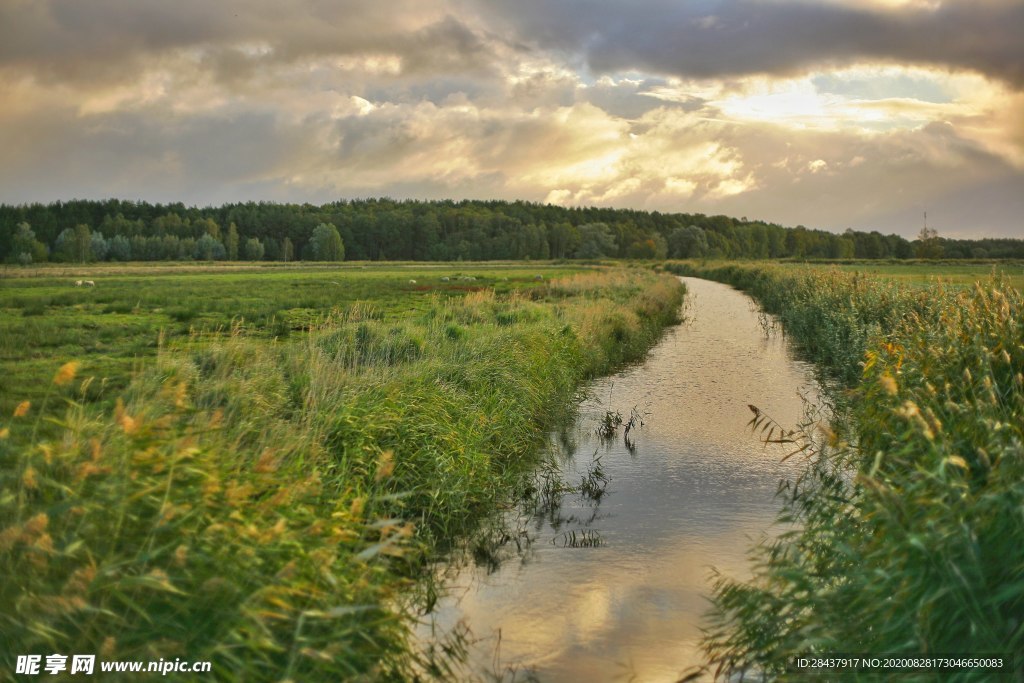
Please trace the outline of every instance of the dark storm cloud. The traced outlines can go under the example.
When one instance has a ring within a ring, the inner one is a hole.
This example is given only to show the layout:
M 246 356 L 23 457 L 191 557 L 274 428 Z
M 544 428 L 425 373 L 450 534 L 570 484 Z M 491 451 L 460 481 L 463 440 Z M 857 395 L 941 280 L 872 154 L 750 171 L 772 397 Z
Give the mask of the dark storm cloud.
M 352 0 L 325 2 L 318 0 L 230 0 L 226 2 L 139 0 L 0 0 L 0 66 L 48 79 L 77 82 L 108 81 L 131 76 L 149 61 L 174 51 L 193 50 L 204 55 L 204 64 L 214 69 L 219 79 L 248 79 L 256 69 L 306 58 L 331 55 L 387 55 L 401 58 L 401 72 L 410 74 L 451 71 L 483 73 L 494 60 L 489 48 L 490 36 L 480 34 L 450 14 L 442 3 L 408 0 L 386 3 L 369 3 Z
M 637 70 L 695 78 L 718 78 L 757 73 L 782 75 L 823 66 L 880 60 L 974 70 L 1019 86 L 1024 86 L 1024 2 L 947 2 L 934 9 L 906 7 L 895 9 L 756 0 L 681 2 L 677 0 L 564 0 L 556 4 L 542 0 L 479 0 L 488 11 L 500 13 L 521 40 L 546 48 L 584 54 L 591 69 L 601 73 Z
M 220 77 L 247 76 L 256 68 L 310 56 L 385 54 L 401 57 L 403 73 L 483 72 L 496 62 L 495 45 L 530 45 L 557 52 L 569 63 L 582 58 L 597 73 L 636 71 L 697 78 L 720 78 L 756 73 L 780 75 L 826 66 L 878 60 L 973 70 L 1024 87 L 1024 3 L 1019 1 L 944 2 L 933 9 L 912 5 L 892 10 L 869 5 L 751 0 L 631 0 L 560 0 L 399 0 L 385 4 L 355 0 L 227 0 L 220 2 L 197 0 L 0 0 L 0 64 L 63 80 L 111 80 L 140 68 L 140 61 L 179 49 L 207 50 Z M 256 53 L 244 49 L 254 44 L 268 48 Z

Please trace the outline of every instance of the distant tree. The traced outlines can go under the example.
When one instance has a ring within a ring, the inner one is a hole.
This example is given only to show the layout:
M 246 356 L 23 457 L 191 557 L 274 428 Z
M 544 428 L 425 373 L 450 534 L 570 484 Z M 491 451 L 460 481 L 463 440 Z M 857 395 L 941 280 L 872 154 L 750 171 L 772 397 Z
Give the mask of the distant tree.
M 285 237 L 282 244 L 281 255 L 282 260 L 286 262 L 293 261 L 294 259 L 294 247 L 290 237 Z
M 127 261 L 131 260 L 131 250 L 130 241 L 123 235 L 119 234 L 108 240 L 108 255 L 111 260 L 118 261 Z
M 162 236 L 155 237 L 151 245 L 152 250 L 154 254 L 154 260 L 177 260 L 181 258 L 181 240 L 177 235 L 169 234 L 165 234 Z
M 35 233 L 27 222 L 22 222 L 17 225 L 12 242 L 12 248 L 8 260 L 12 262 L 26 265 L 35 262 L 42 262 L 47 260 L 48 250 L 45 244 L 36 239 Z
M 128 220 L 122 213 L 118 212 L 115 216 L 106 215 L 100 225 L 100 230 L 104 235 L 108 235 L 112 238 L 120 235 L 129 238 L 134 235 L 144 234 L 145 228 L 143 221 L 139 220 Z
M 690 225 L 685 227 L 680 226 L 673 230 L 668 239 L 668 255 L 673 258 L 700 258 L 707 255 L 709 247 L 705 231 L 698 226 Z
M 152 220 L 152 232 L 156 235 L 162 237 L 168 235 L 179 237 L 189 234 L 191 230 L 191 225 L 187 219 L 183 220 L 177 213 L 169 212 Z
M 856 244 L 854 240 L 846 237 L 840 237 L 835 240 L 836 243 L 834 249 L 836 254 L 835 258 L 845 259 L 854 258 L 856 250 Z
M 344 261 L 344 245 L 337 229 L 333 224 L 320 223 L 313 231 L 310 241 L 314 259 L 320 261 Z
M 239 257 L 239 238 L 237 226 L 234 222 L 231 222 L 228 229 L 226 245 L 227 257 L 229 261 L 237 261 Z
M 223 260 L 226 256 L 226 251 L 224 245 L 210 233 L 206 233 L 196 240 L 193 256 L 198 260 Z
M 281 244 L 275 237 L 267 237 L 262 239 L 264 246 L 264 258 L 269 261 L 275 261 L 280 259 L 281 253 Z
M 441 227 L 437 217 L 433 211 L 426 213 L 417 220 L 414 225 L 414 240 L 412 245 L 413 255 L 416 260 L 426 260 L 430 259 L 430 249 L 433 245 L 437 244 L 440 238 Z
M 573 254 L 579 245 L 579 232 L 571 223 L 564 221 L 550 224 L 547 230 L 550 257 L 558 259 L 565 258 Z
M 921 259 L 937 259 L 943 257 L 943 248 L 939 238 L 937 230 L 928 228 L 926 225 L 921 230 L 914 244 L 915 255 Z
M 667 251 L 667 244 L 664 238 L 660 235 L 655 233 L 654 235 L 645 239 L 634 241 L 627 249 L 626 255 L 630 258 L 648 259 L 665 258 Z
M 22 253 L 35 262 L 49 258 L 69 262 L 104 257 L 98 235 L 86 247 L 76 237 L 75 225 L 86 225 L 108 243 L 106 258 L 144 260 L 193 258 L 199 241 L 205 234 L 222 241 L 229 259 L 244 258 L 244 238 L 257 238 L 264 247 L 263 259 L 323 259 L 323 239 L 312 245 L 312 233 L 321 225 L 336 225 L 346 259 L 427 259 L 564 258 L 576 255 L 616 257 L 651 253 L 650 239 L 657 255 L 660 235 L 666 238 L 668 256 L 747 258 L 779 257 L 814 258 L 846 258 L 852 243 L 856 258 L 912 258 L 917 251 L 921 257 L 965 258 L 979 249 L 991 259 L 1024 258 L 1024 239 L 955 240 L 929 238 L 911 241 L 899 236 L 850 230 L 841 235 L 800 226 L 795 229 L 744 218 L 589 207 L 570 208 L 524 202 L 482 201 L 449 201 L 421 202 L 367 199 L 334 202 L 318 206 L 251 202 L 204 208 L 114 200 L 95 201 L 83 200 L 19 206 L 0 204 L 0 259 L 18 262 Z M 20 245 L 15 252 L 15 232 L 22 221 L 31 225 L 36 241 L 51 248 Z M 585 245 L 579 227 L 606 224 L 615 244 L 613 250 L 589 228 Z M 292 242 L 292 254 L 286 254 L 283 244 L 286 237 Z M 127 251 L 121 241 L 115 249 L 113 239 L 120 236 L 128 241 Z
M 903 259 L 908 259 L 913 257 L 914 253 L 913 244 L 904 238 L 896 235 L 891 235 L 886 239 L 889 243 L 891 252 L 896 258 Z
M 654 254 L 653 258 L 658 259 L 663 259 L 667 258 L 668 248 L 667 240 L 659 233 L 652 233 L 651 239 L 654 244 Z
M 193 229 L 200 238 L 204 234 L 209 235 L 220 242 L 220 226 L 211 218 L 200 218 L 193 223 Z
M 79 224 L 74 228 L 66 228 L 58 235 L 54 243 L 54 251 L 55 259 L 62 262 L 74 262 L 83 263 L 93 260 L 92 234 L 87 224 Z
M 140 235 L 135 235 L 129 238 L 131 259 L 138 261 L 142 261 L 153 260 L 149 253 L 149 246 L 150 238 Z
M 168 257 L 178 260 L 193 260 L 197 251 L 197 240 L 191 237 L 186 237 L 178 239 L 177 248 L 173 255 Z
M 84 224 L 78 224 L 74 230 L 74 252 L 75 260 L 80 263 L 88 262 L 93 260 L 91 231 L 88 225 Z
M 64 228 L 57 236 L 54 242 L 53 255 L 54 260 L 58 262 L 71 262 L 75 260 L 75 242 L 74 229 L 70 228 Z
M 97 231 L 92 233 L 90 246 L 93 258 L 98 261 L 104 261 L 107 259 L 109 251 L 109 243 L 103 234 Z
M 617 249 L 614 236 L 606 223 L 601 222 L 597 223 L 590 223 L 582 225 L 578 228 L 580 240 L 579 245 L 574 253 L 575 258 L 601 258 L 609 256 L 615 253 Z
M 258 238 L 250 238 L 245 242 L 244 251 L 245 259 L 249 261 L 258 261 L 262 259 L 264 255 L 264 246 Z
M 801 225 L 793 229 L 788 231 L 786 237 L 786 252 L 788 256 L 799 258 L 803 258 L 807 256 L 808 252 L 808 244 L 809 238 L 807 229 Z

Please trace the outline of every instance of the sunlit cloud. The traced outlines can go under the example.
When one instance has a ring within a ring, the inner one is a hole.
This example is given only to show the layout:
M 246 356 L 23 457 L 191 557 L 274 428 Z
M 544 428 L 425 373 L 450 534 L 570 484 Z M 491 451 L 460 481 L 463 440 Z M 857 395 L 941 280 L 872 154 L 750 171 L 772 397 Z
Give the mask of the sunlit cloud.
M 740 215 L 833 229 L 915 230 L 909 218 L 928 205 L 939 227 L 946 215 L 962 231 L 966 206 L 974 209 L 973 229 L 1010 234 L 1019 229 L 1019 188 L 1024 178 L 1024 71 L 1016 70 L 1022 48 L 1005 29 L 1020 13 L 1019 2 L 790 2 L 700 3 L 700 7 L 656 0 L 621 7 L 570 0 L 555 6 L 530 0 L 514 4 L 495 0 L 403 0 L 397 8 L 345 1 L 327 6 L 308 0 L 208 5 L 190 0 L 172 12 L 153 3 L 0 0 L 0 130 L 8 142 L 0 166 L 0 200 L 9 202 L 112 196 L 206 203 L 236 200 L 322 201 L 375 194 L 427 198 L 491 197 Z M 793 39 L 819 30 L 833 40 Z M 914 26 L 935 39 L 918 39 Z

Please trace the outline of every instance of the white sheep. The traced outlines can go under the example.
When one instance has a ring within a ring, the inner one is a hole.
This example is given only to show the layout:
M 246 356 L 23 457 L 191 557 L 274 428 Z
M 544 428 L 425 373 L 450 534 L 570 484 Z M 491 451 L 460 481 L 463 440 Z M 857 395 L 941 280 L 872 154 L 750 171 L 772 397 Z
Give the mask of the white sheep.
M 91 280 L 85 280 L 84 283 L 86 286 L 93 287 L 95 286 L 95 282 Z
M 74 286 L 79 287 L 83 286 L 83 281 L 81 280 L 77 280 L 76 282 L 75 280 Z
M 449 282 L 450 280 L 451 279 L 447 276 L 443 276 L 441 279 L 441 281 L 445 282 Z
M 417 284 L 417 281 L 414 279 L 410 279 L 409 282 L 409 284 L 413 285 Z

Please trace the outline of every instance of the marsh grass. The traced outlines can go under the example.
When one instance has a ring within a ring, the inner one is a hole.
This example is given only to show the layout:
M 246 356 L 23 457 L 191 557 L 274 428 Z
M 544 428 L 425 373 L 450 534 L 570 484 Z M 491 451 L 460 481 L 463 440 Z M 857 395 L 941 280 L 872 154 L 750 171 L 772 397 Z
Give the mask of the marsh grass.
M 788 431 L 756 411 L 753 426 L 807 463 L 799 478 L 781 487 L 782 522 L 796 527 L 753 551 L 754 578 L 743 583 L 721 575 L 717 580 L 706 645 L 712 667 L 720 673 L 754 671 L 782 679 L 808 676 L 788 668 L 793 657 L 814 653 L 998 655 L 1010 664 L 1000 675 L 1019 681 L 1024 674 L 1024 462 L 1024 303 L 1020 292 L 995 278 L 966 288 L 935 284 L 927 289 L 836 271 L 762 266 L 683 267 L 684 272 L 726 281 L 747 290 L 780 318 L 801 349 L 839 380 L 846 421 Z M 969 670 L 907 673 L 908 680 L 993 680 L 993 671 Z M 844 678 L 874 680 L 872 673 L 822 672 L 821 680 Z
M 608 410 L 602 417 L 596 430 L 597 435 L 603 440 L 609 440 L 617 434 L 619 428 L 623 423 L 623 419 L 621 412 Z
M 601 462 L 601 456 L 595 456 L 587 470 L 581 477 L 580 483 L 577 490 L 582 497 L 595 503 L 599 503 L 607 491 L 609 480 Z
M 642 355 L 679 311 L 682 290 L 673 278 L 614 271 L 560 291 L 556 280 L 527 295 L 493 289 L 454 296 L 429 292 L 398 319 L 366 304 L 324 314 L 300 336 L 274 339 L 241 318 L 222 331 L 179 337 L 164 345 L 109 407 L 82 400 L 96 383 L 62 370 L 46 387 L 45 397 L 65 410 L 44 416 L 41 402 L 5 413 L 0 425 L 0 659 L 3 677 L 13 671 L 17 653 L 96 652 L 104 659 L 180 658 L 212 661 L 216 680 L 408 680 L 434 672 L 442 678 L 460 649 L 457 641 L 424 651 L 408 647 L 410 612 L 402 609 L 425 563 L 471 531 L 500 504 L 520 495 L 547 431 L 572 414 L 582 381 Z

